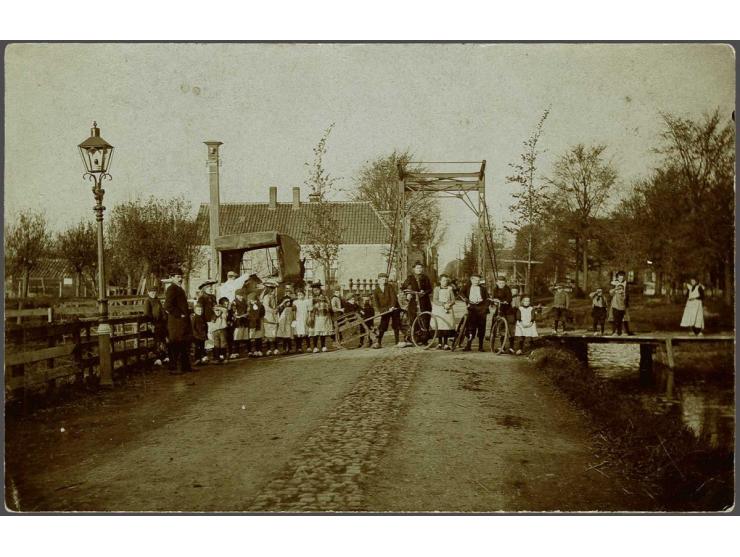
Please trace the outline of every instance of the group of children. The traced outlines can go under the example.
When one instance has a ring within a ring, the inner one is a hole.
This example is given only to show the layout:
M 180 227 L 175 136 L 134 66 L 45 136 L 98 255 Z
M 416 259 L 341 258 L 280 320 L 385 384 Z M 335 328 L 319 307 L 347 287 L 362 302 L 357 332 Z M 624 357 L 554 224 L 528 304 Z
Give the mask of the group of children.
M 364 304 L 360 307 L 352 294 L 344 301 L 338 291 L 330 298 L 325 295 L 320 281 L 312 284 L 308 290 L 298 289 L 285 291 L 275 283 L 266 283 L 261 291 L 249 291 L 244 288 L 236 289 L 232 302 L 226 297 L 221 297 L 210 307 L 208 300 L 216 300 L 212 294 L 201 294 L 193 309 L 192 324 L 196 363 L 207 363 L 206 342 L 210 337 L 213 348 L 212 357 L 217 363 L 242 356 L 255 357 L 294 353 L 319 353 L 328 351 L 330 338 L 334 337 L 337 319 L 344 313 L 359 312 L 363 319 L 371 322 L 374 311 L 368 299 L 364 299 Z

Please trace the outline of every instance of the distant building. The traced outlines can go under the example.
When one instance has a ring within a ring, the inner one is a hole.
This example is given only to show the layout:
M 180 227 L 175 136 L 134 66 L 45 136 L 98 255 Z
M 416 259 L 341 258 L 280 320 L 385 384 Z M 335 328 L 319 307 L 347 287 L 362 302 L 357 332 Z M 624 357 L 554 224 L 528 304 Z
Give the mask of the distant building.
M 387 255 L 390 249 L 391 231 L 387 223 L 369 202 L 335 201 L 330 203 L 342 230 L 338 259 L 329 272 L 330 282 L 334 285 L 347 286 L 350 281 L 375 279 L 378 273 L 387 271 Z M 221 203 L 219 215 L 220 235 L 273 231 L 292 236 L 301 246 L 306 269 L 305 279 L 309 281 L 318 279 L 324 282 L 324 273 L 319 263 L 310 259 L 305 250 L 309 243 L 308 228 L 311 214 L 317 201 L 301 202 L 299 187 L 292 188 L 292 202 L 277 202 L 277 187 L 272 186 L 269 191 L 268 202 Z M 191 293 L 209 274 L 209 204 L 205 203 L 200 206 L 197 218 L 199 241 L 203 250 L 203 265 L 191 273 L 189 282 Z M 248 252 L 242 261 L 242 272 L 254 272 L 265 266 L 265 262 L 256 259 L 266 257 L 265 252 L 261 251 L 250 256 Z M 268 267 L 275 262 L 267 262 Z
M 29 275 L 28 293 L 29 297 L 40 296 L 63 297 L 74 297 L 76 292 L 76 273 L 70 269 L 66 260 L 59 258 L 43 258 L 35 269 Z M 5 277 L 5 295 L 16 297 L 20 294 L 22 283 L 22 277 L 9 275 Z M 93 291 L 89 281 L 83 278 L 79 291 L 81 297 Z

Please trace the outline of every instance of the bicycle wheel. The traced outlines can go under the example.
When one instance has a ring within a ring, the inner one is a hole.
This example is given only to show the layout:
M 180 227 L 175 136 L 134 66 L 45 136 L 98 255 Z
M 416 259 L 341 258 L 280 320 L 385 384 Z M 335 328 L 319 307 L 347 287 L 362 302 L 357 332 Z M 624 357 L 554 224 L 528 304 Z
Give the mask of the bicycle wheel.
M 411 340 L 416 347 L 428 347 L 437 338 L 438 328 L 436 318 L 431 312 L 426 311 L 418 314 L 411 325 Z
M 468 317 L 466 313 L 458 324 L 456 330 L 455 337 L 452 344 L 451 349 L 453 351 L 458 347 L 463 344 L 466 338 L 467 328 L 467 323 Z
M 502 317 L 498 317 L 493 320 L 490 332 L 490 342 L 491 352 L 498 354 L 502 354 L 507 347 L 509 338 L 509 332 L 508 323 L 506 319 Z

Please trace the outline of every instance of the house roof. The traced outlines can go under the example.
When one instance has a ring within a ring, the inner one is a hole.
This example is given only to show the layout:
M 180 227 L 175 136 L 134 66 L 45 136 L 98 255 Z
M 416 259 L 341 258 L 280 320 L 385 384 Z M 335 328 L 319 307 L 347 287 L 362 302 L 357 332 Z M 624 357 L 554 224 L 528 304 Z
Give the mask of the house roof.
M 59 279 L 66 277 L 71 277 L 74 273 L 70 270 L 66 260 L 59 258 L 45 258 L 40 260 L 38 265 L 30 274 L 30 278 Z
M 278 203 L 274 209 L 269 209 L 269 203 L 259 202 L 247 202 L 245 203 L 222 203 L 220 211 L 220 231 L 222 235 L 269 231 L 274 231 L 291 236 L 301 245 L 308 244 L 306 230 L 316 203 L 303 201 L 297 209 L 293 209 L 292 203 Z M 390 229 L 369 202 L 329 202 L 341 228 L 341 244 L 388 244 L 390 240 Z M 209 245 L 209 204 L 205 203 L 200 206 L 197 218 L 198 236 L 200 245 Z

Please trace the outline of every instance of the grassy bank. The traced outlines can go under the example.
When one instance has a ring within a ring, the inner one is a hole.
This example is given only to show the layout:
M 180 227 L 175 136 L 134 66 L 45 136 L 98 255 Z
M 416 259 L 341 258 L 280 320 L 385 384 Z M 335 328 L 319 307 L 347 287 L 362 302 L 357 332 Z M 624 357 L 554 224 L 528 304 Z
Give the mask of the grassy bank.
M 680 324 L 684 309 L 684 304 L 666 302 L 662 299 L 636 295 L 631 298 L 629 313 L 631 329 L 638 332 L 659 331 L 687 331 L 681 328 Z M 720 299 L 709 299 L 704 302 L 706 332 L 734 331 L 734 308 L 726 305 Z M 592 325 L 591 308 L 591 299 L 572 299 L 570 308 L 572 313 L 573 319 L 571 326 L 577 329 L 590 329 Z M 537 302 L 549 307 L 552 302 L 552 298 L 543 298 Z M 551 317 L 546 313 L 544 317 L 547 324 L 551 324 Z M 611 330 L 611 326 L 607 322 L 607 329 Z
M 655 503 L 655 508 L 646 510 L 669 511 L 721 511 L 732 507 L 734 498 L 734 469 L 733 450 L 725 448 L 712 448 L 706 440 L 697 438 L 682 422 L 679 416 L 655 414 L 646 409 L 638 399 L 625 395 L 608 382 L 596 376 L 593 371 L 581 363 L 568 351 L 554 348 L 540 348 L 532 355 L 536 365 L 592 420 L 592 435 L 602 460 L 614 464 L 630 478 L 639 482 Z

